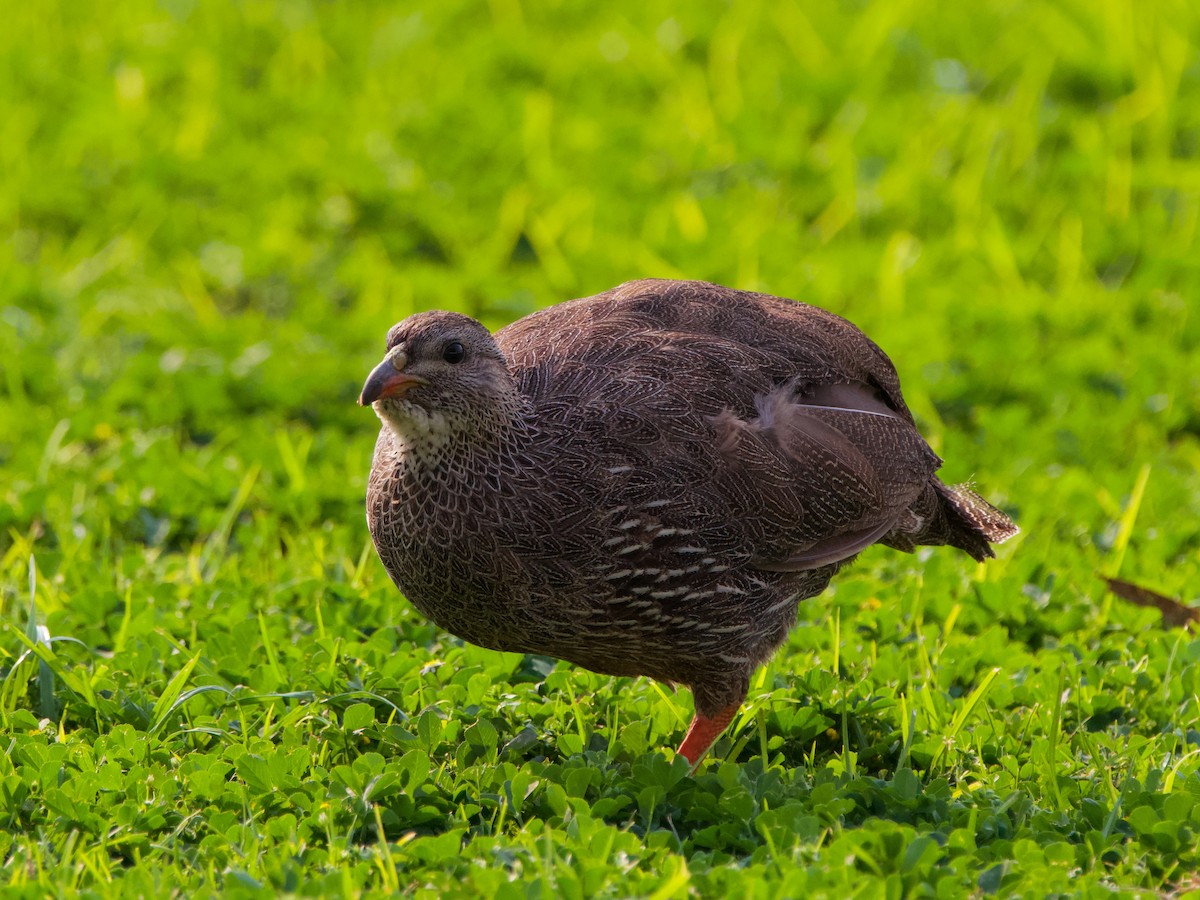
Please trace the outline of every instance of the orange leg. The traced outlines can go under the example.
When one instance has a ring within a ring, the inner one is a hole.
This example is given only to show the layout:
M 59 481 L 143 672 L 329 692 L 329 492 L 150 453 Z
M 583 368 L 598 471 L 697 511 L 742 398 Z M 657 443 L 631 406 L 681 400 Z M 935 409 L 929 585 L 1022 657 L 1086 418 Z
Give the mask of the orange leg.
M 740 707 L 740 701 L 720 711 L 715 717 L 709 718 L 696 713 L 685 738 L 678 751 L 679 755 L 684 756 L 692 766 L 696 766 L 711 746 L 733 719 Z

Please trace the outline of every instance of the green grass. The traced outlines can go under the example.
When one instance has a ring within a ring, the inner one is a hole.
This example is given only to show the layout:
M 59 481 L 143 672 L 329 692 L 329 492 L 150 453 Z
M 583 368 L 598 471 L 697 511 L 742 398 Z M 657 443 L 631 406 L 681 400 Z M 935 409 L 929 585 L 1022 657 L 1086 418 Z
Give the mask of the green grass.
M 1200 571 L 1200 15 L 1189 2 L 766 3 L 434 4 L 161 1 L 101 5 L 43 0 L 6 9 L 0 46 L 0 574 L 0 884 L 32 896 L 403 893 L 420 897 L 902 897 L 1200 894 L 1200 640 L 1107 593 L 1100 575 L 1115 575 L 1194 602 Z M 538 307 L 649 275 L 694 277 L 806 299 L 853 318 L 890 353 L 948 480 L 975 479 L 1024 529 L 986 568 L 945 550 L 909 556 L 874 548 L 802 612 L 788 645 L 754 682 L 747 708 L 693 779 L 674 756 L 691 704 L 654 686 L 462 645 L 423 621 L 394 591 L 369 547 L 361 503 L 377 420 L 353 402 L 392 322 L 425 307 L 465 310 L 496 326 Z

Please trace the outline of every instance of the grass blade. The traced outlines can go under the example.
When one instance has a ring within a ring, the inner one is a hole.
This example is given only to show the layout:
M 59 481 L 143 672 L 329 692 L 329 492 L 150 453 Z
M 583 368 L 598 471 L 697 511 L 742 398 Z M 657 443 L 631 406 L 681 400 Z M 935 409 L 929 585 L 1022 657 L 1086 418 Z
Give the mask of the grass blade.
M 37 572 L 34 555 L 30 554 L 28 570 L 30 603 L 28 615 L 26 635 L 30 641 L 49 648 L 50 634 L 47 627 L 39 624 L 36 600 Z M 46 661 L 39 657 L 38 674 L 36 679 L 38 694 L 38 713 L 42 718 L 53 719 L 57 717 L 57 704 L 55 694 L 55 683 L 53 671 Z
M 183 692 L 183 688 L 199 660 L 201 654 L 197 651 L 180 669 L 171 679 L 165 689 L 156 702 L 151 715 L 153 724 L 149 730 L 151 734 L 156 734 L 162 728 L 169 713 L 176 709 L 176 704 Z
M 199 561 L 199 569 L 206 580 L 212 576 L 212 570 L 216 563 L 224 554 L 235 523 L 243 508 L 260 474 L 261 466 L 255 463 L 247 472 L 234 496 L 224 511 L 217 527 L 206 542 Z
M 1000 667 L 993 667 L 970 694 L 951 720 L 948 731 L 930 763 L 930 772 L 934 769 L 944 755 L 948 746 L 952 744 L 963 727 L 994 682 L 1000 671 Z

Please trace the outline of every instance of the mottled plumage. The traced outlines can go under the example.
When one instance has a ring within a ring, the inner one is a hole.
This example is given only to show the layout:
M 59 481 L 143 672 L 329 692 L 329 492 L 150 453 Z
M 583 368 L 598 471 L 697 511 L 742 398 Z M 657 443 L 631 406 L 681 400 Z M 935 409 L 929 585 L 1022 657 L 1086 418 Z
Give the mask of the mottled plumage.
M 917 432 L 889 359 L 851 323 L 810 305 L 696 282 L 643 280 L 532 314 L 491 335 L 477 321 L 451 312 L 421 312 L 390 329 L 389 355 L 368 380 L 362 396 L 383 419 L 368 486 L 367 518 L 376 547 L 391 578 L 410 601 L 445 630 L 487 648 L 552 655 L 609 675 L 643 675 L 691 687 L 698 716 L 681 751 L 695 763 L 744 699 L 751 673 L 785 640 L 800 601 L 821 592 L 838 569 L 872 542 L 911 551 L 917 545 L 950 544 L 981 560 L 1017 530 L 1008 518 L 965 487 L 947 487 L 934 476 L 940 461 Z

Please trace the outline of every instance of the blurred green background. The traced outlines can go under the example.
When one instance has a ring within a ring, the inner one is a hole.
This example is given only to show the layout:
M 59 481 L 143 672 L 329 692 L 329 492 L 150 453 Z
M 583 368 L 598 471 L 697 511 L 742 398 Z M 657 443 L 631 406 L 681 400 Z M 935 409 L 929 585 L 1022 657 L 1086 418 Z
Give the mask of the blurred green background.
M 1015 504 L 1053 490 L 1059 497 L 1036 530 L 1098 531 L 1142 461 L 1185 469 L 1179 484 L 1150 480 L 1155 516 L 1174 521 L 1172 552 L 1195 547 L 1200 382 L 1196 376 L 1200 119 L 1196 7 L 1188 3 L 739 3 L 671 4 L 493 3 L 391 4 L 129 2 L 113 7 L 44 1 L 10 8 L 0 41 L 5 97 L 0 126 L 0 358 L 5 366 L 0 401 L 0 536 L 103 522 L 133 537 L 186 540 L 205 532 L 204 495 L 221 505 L 245 465 L 281 473 L 271 431 L 298 431 L 316 442 L 320 507 L 301 524 L 358 515 L 373 421 L 352 403 L 388 325 L 420 308 L 460 308 L 496 326 L 538 307 L 643 276 L 692 277 L 809 300 L 851 317 L 895 357 L 912 403 L 954 478 L 980 473 L 995 496 Z M 226 467 L 208 467 L 214 441 L 228 452 Z
M 946 417 L 990 447 L 960 462 L 1015 498 L 1030 467 L 1068 466 L 1112 493 L 1129 489 L 1131 461 L 1170 452 L 1199 429 L 1195 367 L 1200 128 L 1194 6 L 1187 3 L 784 3 L 626 4 L 600 10 L 583 3 L 318 4 L 253 2 L 179 3 L 35 3 L 8 9 L 1 54 L 7 96 L 0 128 L 0 278 L 5 397 L 0 412 L 0 455 L 6 474 L 0 525 L 25 532 L 64 491 L 39 492 L 30 475 L 60 476 L 104 457 L 106 444 L 167 427 L 183 444 L 270 426 L 344 432 L 365 445 L 372 423 L 351 402 L 389 324 L 415 310 L 439 307 L 467 310 L 495 326 L 541 306 L 643 276 L 692 277 L 809 300 L 852 317 L 891 353 L 936 440 Z M 337 492 L 359 494 L 366 456 L 348 455 Z M 1195 490 L 1171 498 L 1194 515 Z M 138 513 L 137 500 L 111 510 L 121 520 Z
M 68 710 L 64 724 L 90 741 L 122 722 L 141 728 L 188 650 L 201 650 L 200 681 L 271 691 L 371 681 L 324 644 L 397 625 L 405 649 L 354 650 L 377 666 L 441 639 L 396 596 L 369 550 L 361 503 L 377 419 L 353 403 L 391 323 L 428 307 L 463 310 L 496 327 L 537 308 L 645 276 L 698 278 L 805 300 L 850 317 L 895 360 L 909 401 L 952 482 L 972 478 L 1025 529 L 995 569 L 991 604 L 968 605 L 958 628 L 976 636 L 1014 609 L 1014 644 L 978 666 L 1072 639 L 1068 628 L 1090 627 L 1077 655 L 1138 664 L 1140 633 L 1157 624 L 1106 596 L 1096 573 L 1120 574 L 1188 600 L 1200 582 L 1200 6 L 1183 0 L 771 2 L 355 2 L 36 2 L 6 6 L 0 42 L 0 613 L 22 631 L 31 552 L 41 572 L 37 601 L 51 631 L 117 656 L 105 665 L 77 653 L 101 694 L 93 711 Z M 877 590 L 886 611 L 894 568 L 918 563 L 881 552 L 863 562 L 860 601 Z M 965 567 L 940 555 L 929 564 L 955 584 Z M 10 678 L 0 708 L 21 706 Z M 1166 706 L 1148 733 L 1182 715 Z M 5 668 L 22 649 L 6 643 Z
M 1 524 L 24 531 L 52 499 L 32 489 L 27 476 L 61 461 L 45 444 L 59 421 L 68 422 L 62 445 L 162 427 L 213 436 L 250 420 L 365 435 L 371 423 L 350 404 L 388 324 L 420 308 L 461 308 L 497 325 L 538 307 L 646 275 L 696 277 L 813 301 L 853 318 L 893 354 L 922 415 L 1002 417 L 980 437 L 1003 445 L 963 464 L 1007 485 L 1031 464 L 1081 465 L 1113 492 L 1128 486 L 1106 472 L 1196 429 L 1197 381 L 1186 361 L 1195 349 L 1200 128 L 1194 6 L 1187 3 L 845 3 L 627 4 L 599 10 L 589 4 L 504 2 L 431 4 L 179 3 L 32 3 L 10 8 L 0 46 L 6 96 L 0 130 L 0 278 L 5 397 L 0 412 L 0 454 L 7 475 Z M 361 488 L 363 463 L 346 461 L 346 494 Z

